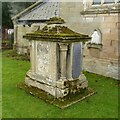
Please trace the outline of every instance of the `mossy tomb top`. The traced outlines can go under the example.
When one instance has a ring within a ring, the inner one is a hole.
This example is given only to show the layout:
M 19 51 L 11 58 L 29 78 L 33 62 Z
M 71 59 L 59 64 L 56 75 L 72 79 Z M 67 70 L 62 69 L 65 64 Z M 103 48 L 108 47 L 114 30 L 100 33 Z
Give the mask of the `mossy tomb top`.
M 52 24 L 62 24 L 66 22 L 61 18 L 57 17 L 53 17 L 51 18 L 47 21 L 46 20 L 46 24 L 49 24 L 47 25 Z
M 51 27 L 51 24 L 47 25 L 41 30 L 31 33 L 26 34 L 24 37 L 25 38 L 31 40 L 47 41 L 52 42 L 60 42 L 64 43 L 71 42 L 85 42 L 89 40 L 90 39 L 92 38 L 87 35 L 80 34 L 75 32 L 71 30 L 67 27 L 65 26 L 61 26 L 57 24 L 59 23 L 54 23 L 55 25 Z

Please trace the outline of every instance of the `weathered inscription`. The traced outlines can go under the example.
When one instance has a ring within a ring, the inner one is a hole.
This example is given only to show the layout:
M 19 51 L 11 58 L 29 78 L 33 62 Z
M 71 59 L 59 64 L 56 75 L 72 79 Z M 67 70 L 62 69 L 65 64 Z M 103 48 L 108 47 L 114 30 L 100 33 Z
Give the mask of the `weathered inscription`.
M 50 47 L 49 43 L 45 42 L 41 43 L 43 42 L 39 43 L 38 42 L 37 49 L 37 59 L 38 67 L 37 67 L 40 74 L 45 75 L 43 74 L 48 73 L 49 61 L 49 47 Z

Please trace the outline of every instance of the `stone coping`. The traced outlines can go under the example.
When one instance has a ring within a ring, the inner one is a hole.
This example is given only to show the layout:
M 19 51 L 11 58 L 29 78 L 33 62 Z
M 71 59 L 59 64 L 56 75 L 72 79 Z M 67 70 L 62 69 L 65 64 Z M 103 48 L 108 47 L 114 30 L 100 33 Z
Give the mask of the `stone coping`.
M 64 109 L 76 103 L 81 101 L 90 96 L 96 93 L 95 90 L 91 89 L 92 88 L 88 88 L 86 89 L 81 91 L 81 92 L 74 94 L 69 95 L 64 97 L 65 98 L 60 98 L 58 99 L 47 93 L 42 90 L 39 89 L 31 86 L 28 86 L 24 83 L 20 83 L 16 86 L 19 88 L 24 90 L 28 93 L 29 93 L 34 96 L 40 99 L 45 101 L 46 102 L 54 105 L 62 109 Z
M 62 34 L 53 34 L 55 35 L 51 34 L 45 34 L 47 35 L 41 34 L 34 34 L 30 33 L 32 34 L 27 34 L 24 36 L 23 37 L 30 40 L 46 41 L 53 42 L 60 42 L 64 43 L 71 42 L 85 42 L 91 39 L 91 37 L 85 36 L 87 37 L 83 36 L 85 37 L 74 35 L 64 34 L 60 35 Z
M 94 6 L 84 11 L 80 12 L 82 16 L 83 15 L 96 14 L 109 14 L 120 13 L 120 8 L 117 6 L 113 7 L 115 6 L 108 7 L 106 6 L 100 6 L 94 7 Z M 120 6 L 120 5 L 119 4 L 119 6 Z
M 51 42 L 67 43 L 78 42 L 83 42 L 83 43 L 90 40 L 92 38 L 88 38 L 74 37 L 55 37 L 53 36 L 48 38 L 47 36 L 33 36 L 27 35 L 23 37 L 30 40 L 44 41 Z
M 101 50 L 103 45 L 101 44 L 89 43 L 87 44 L 87 48 L 95 48 Z

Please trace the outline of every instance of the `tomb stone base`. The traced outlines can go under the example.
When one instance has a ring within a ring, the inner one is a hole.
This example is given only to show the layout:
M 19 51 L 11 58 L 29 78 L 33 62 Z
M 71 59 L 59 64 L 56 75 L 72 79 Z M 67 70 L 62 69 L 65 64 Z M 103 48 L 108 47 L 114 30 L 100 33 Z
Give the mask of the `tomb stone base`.
M 37 80 L 38 76 L 36 75 L 29 74 L 31 73 L 29 72 L 30 73 L 26 75 L 25 81 L 26 85 L 35 87 L 44 91 L 48 93 L 57 98 L 62 98 L 68 95 L 68 94 L 72 94 L 70 93 L 75 94 L 77 92 L 79 92 L 84 89 L 88 87 L 88 81 L 87 81 L 85 76 L 83 75 L 85 74 L 81 74 L 79 78 L 78 79 L 68 80 L 61 80 L 63 79 L 57 80 L 57 81 L 53 83 L 49 83 L 49 85 L 47 81 L 45 83 L 45 78 L 43 77 L 44 80 L 38 79 Z

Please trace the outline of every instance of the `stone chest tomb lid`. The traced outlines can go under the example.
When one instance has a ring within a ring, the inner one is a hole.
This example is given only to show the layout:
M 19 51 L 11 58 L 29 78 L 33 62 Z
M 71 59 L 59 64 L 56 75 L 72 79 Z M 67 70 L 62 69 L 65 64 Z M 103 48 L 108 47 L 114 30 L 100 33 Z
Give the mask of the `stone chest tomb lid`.
M 89 40 L 90 39 L 92 38 L 87 35 L 82 34 L 78 33 L 77 33 L 73 31 L 67 27 L 61 24 L 65 23 L 64 22 L 64 20 L 60 18 L 52 17 L 54 18 L 50 18 L 46 23 L 47 25 L 41 30 L 31 33 L 29 33 L 24 36 L 23 37 L 30 40 L 38 40 L 42 41 L 57 42 L 67 43 L 70 42 L 85 42 Z

